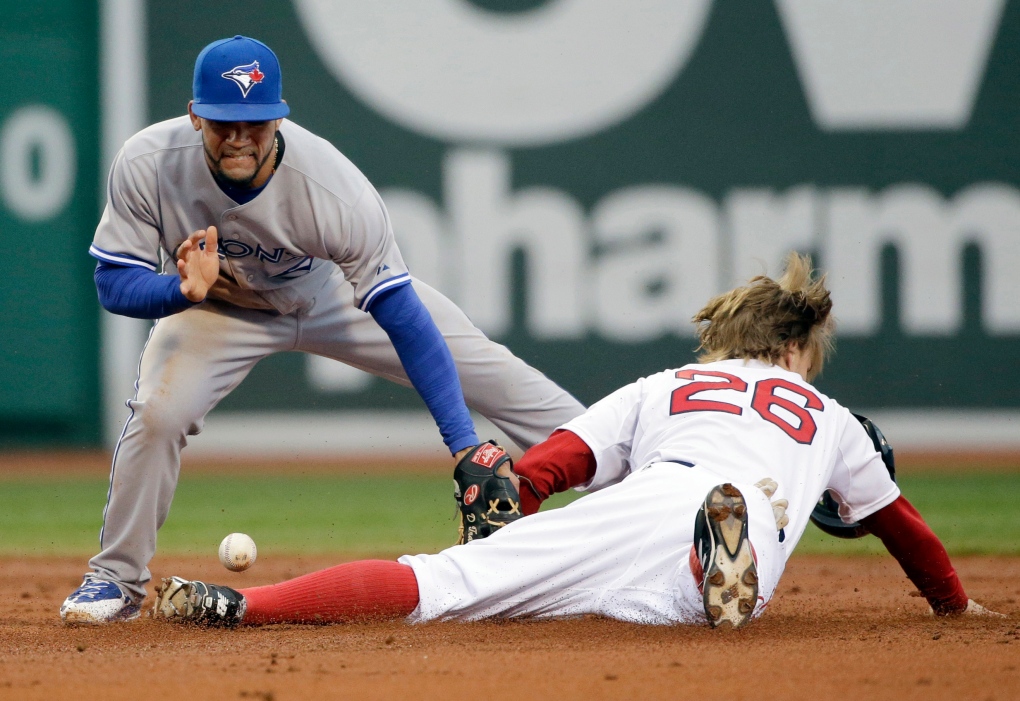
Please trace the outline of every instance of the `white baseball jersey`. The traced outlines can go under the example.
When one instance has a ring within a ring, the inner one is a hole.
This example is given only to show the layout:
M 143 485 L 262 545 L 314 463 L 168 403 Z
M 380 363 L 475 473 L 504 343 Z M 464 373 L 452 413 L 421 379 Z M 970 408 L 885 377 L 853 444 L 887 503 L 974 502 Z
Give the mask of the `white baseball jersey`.
M 652 375 L 612 393 L 563 427 L 579 435 L 597 456 L 597 471 L 591 483 L 578 489 L 594 491 L 619 482 L 629 474 L 652 462 L 673 462 L 717 473 L 721 481 L 754 483 L 768 476 L 780 484 L 775 498 L 789 500 L 787 536 L 795 545 L 807 526 L 812 509 L 825 489 L 831 489 L 840 503 L 840 516 L 850 524 L 895 501 L 900 493 L 866 431 L 847 409 L 818 391 L 797 374 L 760 361 L 728 360 L 706 364 L 694 364 Z
M 711 487 L 728 481 L 742 490 L 748 507 L 749 537 L 757 556 L 760 600 L 754 614 L 759 616 L 775 591 L 788 558 L 806 528 L 812 508 L 827 487 L 837 494 L 844 520 L 859 520 L 897 499 L 899 491 L 864 429 L 850 412 L 790 371 L 758 361 L 730 360 L 663 371 L 618 390 L 561 427 L 580 436 L 598 458 L 595 477 L 580 489 L 596 492 L 561 509 L 542 512 L 513 523 L 486 538 L 433 555 L 404 556 L 399 561 L 412 567 L 419 583 L 420 603 L 409 619 L 414 622 L 438 619 L 474 620 L 493 616 L 553 616 L 596 614 L 642 623 L 705 623 L 704 606 L 689 564 L 695 517 Z M 780 485 L 773 499 L 787 498 L 789 521 L 781 541 L 769 499 L 753 484 L 768 476 Z
M 334 262 L 355 289 L 355 305 L 362 310 L 383 290 L 409 281 L 409 274 L 396 245 L 388 215 L 378 193 L 356 166 L 328 142 L 286 119 L 279 128 L 285 144 L 285 157 L 260 195 L 240 206 L 219 189 L 206 162 L 200 131 L 195 131 L 188 116 L 183 116 L 150 126 L 128 140 L 114 162 L 108 183 L 108 202 L 89 252 L 100 260 L 157 270 L 161 248 L 167 272 L 176 273 L 175 251 L 193 232 L 216 225 L 220 238 L 220 277 L 208 296 L 247 308 L 274 309 L 285 315 L 307 304 L 331 276 Z

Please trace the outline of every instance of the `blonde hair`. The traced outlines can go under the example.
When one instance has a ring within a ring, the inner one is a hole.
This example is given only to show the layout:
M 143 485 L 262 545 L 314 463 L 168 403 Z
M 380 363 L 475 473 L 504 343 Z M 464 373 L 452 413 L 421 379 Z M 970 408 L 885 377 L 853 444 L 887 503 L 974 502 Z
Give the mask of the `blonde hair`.
M 709 362 L 728 359 L 755 359 L 775 364 L 784 357 L 790 344 L 795 344 L 808 354 L 811 360 L 809 379 L 813 379 L 822 369 L 825 360 L 833 349 L 834 321 L 830 315 L 832 304 L 824 275 L 813 280 L 811 257 L 792 252 L 787 256 L 785 273 L 777 281 L 763 275 L 752 278 L 747 284 L 713 298 L 692 320 L 698 327 L 700 362 Z

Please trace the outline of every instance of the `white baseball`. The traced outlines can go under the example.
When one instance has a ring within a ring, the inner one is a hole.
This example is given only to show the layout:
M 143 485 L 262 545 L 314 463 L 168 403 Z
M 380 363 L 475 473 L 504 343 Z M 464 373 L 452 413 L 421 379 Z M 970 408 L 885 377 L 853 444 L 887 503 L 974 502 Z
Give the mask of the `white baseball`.
M 242 533 L 232 533 L 225 537 L 219 546 L 218 552 L 220 561 L 228 570 L 238 572 L 246 570 L 255 563 L 257 556 L 257 548 L 252 538 Z

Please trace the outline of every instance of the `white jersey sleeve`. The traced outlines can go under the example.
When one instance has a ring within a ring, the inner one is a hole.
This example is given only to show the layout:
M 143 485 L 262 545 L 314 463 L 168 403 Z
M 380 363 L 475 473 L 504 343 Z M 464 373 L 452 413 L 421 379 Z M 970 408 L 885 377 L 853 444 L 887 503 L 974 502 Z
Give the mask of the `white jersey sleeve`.
M 351 283 L 355 291 L 355 303 L 359 309 L 366 310 L 375 298 L 384 291 L 410 282 L 410 276 L 396 243 L 389 216 L 381 197 L 373 186 L 366 179 L 364 189 L 350 213 L 348 232 L 344 247 L 333 260 L 342 268 L 345 279 Z
M 589 483 L 575 487 L 579 491 L 596 491 L 619 482 L 631 472 L 632 467 L 630 458 L 644 391 L 645 378 L 615 391 L 594 404 L 585 413 L 560 427 L 578 435 L 592 451 L 596 459 L 596 473 Z
M 833 493 L 840 505 L 839 512 L 843 522 L 852 523 L 870 515 L 891 503 L 900 495 L 900 490 L 889 474 L 879 452 L 875 450 L 871 439 L 858 421 L 851 416 L 845 425 L 837 450 L 834 470 L 827 486 Z
M 115 264 L 140 267 L 156 271 L 159 260 L 160 233 L 152 203 L 157 202 L 156 193 L 146 186 L 155 182 L 155 178 L 138 172 L 139 168 L 144 169 L 146 165 L 144 157 L 130 162 L 121 150 L 115 158 L 108 180 L 107 203 L 90 248 L 90 254 L 97 259 Z

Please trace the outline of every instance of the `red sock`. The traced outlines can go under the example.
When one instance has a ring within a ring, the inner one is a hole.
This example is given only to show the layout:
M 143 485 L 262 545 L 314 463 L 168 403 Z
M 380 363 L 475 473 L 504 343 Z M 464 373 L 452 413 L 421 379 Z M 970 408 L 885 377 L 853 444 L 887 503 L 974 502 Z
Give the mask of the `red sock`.
M 240 590 L 247 603 L 244 624 L 290 623 L 326 623 L 394 619 L 406 617 L 416 608 L 419 598 L 417 582 L 411 567 L 393 561 L 365 560 L 338 565 L 277 584 Z

